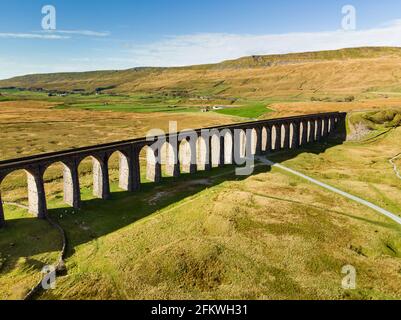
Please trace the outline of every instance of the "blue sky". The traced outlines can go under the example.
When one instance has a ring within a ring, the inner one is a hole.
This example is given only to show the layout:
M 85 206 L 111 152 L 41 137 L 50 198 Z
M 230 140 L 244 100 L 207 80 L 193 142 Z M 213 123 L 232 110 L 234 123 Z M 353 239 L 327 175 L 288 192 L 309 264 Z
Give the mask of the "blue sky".
M 0 15 L 0 79 L 22 74 L 67 71 L 77 71 L 107 69 L 121 69 L 139 66 L 167 66 L 209 63 L 252 54 L 264 54 L 340 48 L 350 46 L 375 45 L 401 45 L 401 1 L 387 0 L 376 1 L 372 0 L 344 1 L 331 0 L 307 1 L 283 0 L 279 1 L 259 0 L 161 0 L 134 1 L 118 0 L 113 1 L 71 0 L 58 1 L 18 0 L 2 0 Z M 43 16 L 41 10 L 44 5 L 53 5 L 56 9 L 57 29 L 50 33 L 42 30 L 41 23 Z M 341 8 L 349 3 L 356 8 L 357 30 L 345 31 L 341 29 L 343 16 Z

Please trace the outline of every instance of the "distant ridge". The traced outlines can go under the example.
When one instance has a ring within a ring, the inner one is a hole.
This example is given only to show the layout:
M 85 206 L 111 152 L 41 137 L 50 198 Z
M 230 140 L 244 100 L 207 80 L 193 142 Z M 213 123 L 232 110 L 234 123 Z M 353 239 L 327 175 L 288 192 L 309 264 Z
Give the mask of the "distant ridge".
M 264 66 L 269 66 L 275 64 L 289 63 L 296 62 L 321 61 L 325 60 L 328 61 L 335 60 L 352 59 L 375 58 L 390 55 L 401 57 L 401 47 L 359 47 L 357 48 L 348 48 L 336 50 L 317 51 L 297 53 L 280 54 L 270 55 L 258 55 L 243 57 L 238 59 L 225 61 L 219 64 L 226 67 L 233 66 L 249 67 Z
M 136 92 L 161 92 L 182 91 L 200 94 L 204 92 L 220 95 L 234 95 L 239 92 L 246 96 L 270 96 L 283 90 L 293 92 L 310 93 L 324 91 L 342 91 L 359 93 L 371 89 L 376 86 L 389 87 L 400 85 L 401 48 L 395 47 L 360 47 L 335 50 L 269 55 L 259 55 L 244 57 L 215 64 L 165 68 L 153 67 L 140 67 L 124 70 L 113 70 L 67 73 L 38 74 L 22 76 L 0 81 L 0 87 L 12 87 L 30 89 L 81 91 L 93 92 L 100 88 L 107 92 L 119 93 Z

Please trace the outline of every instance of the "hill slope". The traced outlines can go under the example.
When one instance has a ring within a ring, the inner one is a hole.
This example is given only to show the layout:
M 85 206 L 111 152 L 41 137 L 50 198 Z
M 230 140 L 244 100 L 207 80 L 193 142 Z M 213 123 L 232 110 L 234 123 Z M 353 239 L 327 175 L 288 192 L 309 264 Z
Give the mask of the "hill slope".
M 0 81 L 0 87 L 41 88 L 48 90 L 83 90 L 92 92 L 99 88 L 106 92 L 121 93 L 150 92 L 158 92 L 191 95 L 209 95 L 250 97 L 255 98 L 277 96 L 307 96 L 331 94 L 359 94 L 377 90 L 397 92 L 401 90 L 401 48 L 382 47 L 370 47 L 368 48 L 355 48 L 330 51 L 247 57 L 215 64 L 173 68 L 137 68 L 119 71 L 101 71 L 77 73 L 64 73 L 33 75 L 24 76 Z
M 90 169 L 80 178 L 84 203 L 80 212 L 64 206 L 63 202 L 62 166 L 57 170 L 60 178 L 46 176 L 46 189 L 49 202 L 49 214 L 63 226 L 68 237 L 69 249 L 67 261 L 67 274 L 58 278 L 56 289 L 44 292 L 40 299 L 303 299 L 400 299 L 401 295 L 401 227 L 385 217 L 278 169 L 262 166 L 257 168 L 253 175 L 239 179 L 231 166 L 207 171 L 200 171 L 193 175 L 183 175 L 174 180 L 166 179 L 156 189 L 150 184 L 144 184 L 140 191 L 134 193 L 118 192 L 118 157 L 112 160 L 111 180 L 112 198 L 107 201 L 92 199 L 92 177 Z M 387 160 L 401 149 L 400 127 L 383 136 L 376 130 L 377 139 L 340 144 L 310 145 L 300 154 L 272 154 L 269 158 L 325 182 L 373 202 L 392 212 L 401 212 L 399 180 Z M 54 253 L 60 247 L 59 238 L 46 223 L 32 218 L 23 209 L 6 205 L 6 213 L 10 227 L 0 231 L 0 261 L 2 268 L 0 275 L 0 299 L 19 299 L 37 282 L 42 266 L 56 260 Z M 348 264 L 357 269 L 357 290 L 344 290 L 341 285 L 344 278 L 342 268 Z M 21 196 L 21 191 L 9 190 L 9 200 Z M 27 188 L 21 185 L 18 190 Z

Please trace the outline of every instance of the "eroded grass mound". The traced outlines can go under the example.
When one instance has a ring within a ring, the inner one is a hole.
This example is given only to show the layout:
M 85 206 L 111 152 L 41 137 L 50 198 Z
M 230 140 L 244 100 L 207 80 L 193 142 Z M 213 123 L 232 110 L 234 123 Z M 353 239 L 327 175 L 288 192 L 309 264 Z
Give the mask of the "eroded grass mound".
M 361 123 L 365 126 L 370 130 L 376 130 L 382 128 L 392 128 L 396 127 L 401 126 L 401 110 L 382 110 L 380 111 L 376 111 L 364 113 L 356 115 L 352 118 L 353 123 Z

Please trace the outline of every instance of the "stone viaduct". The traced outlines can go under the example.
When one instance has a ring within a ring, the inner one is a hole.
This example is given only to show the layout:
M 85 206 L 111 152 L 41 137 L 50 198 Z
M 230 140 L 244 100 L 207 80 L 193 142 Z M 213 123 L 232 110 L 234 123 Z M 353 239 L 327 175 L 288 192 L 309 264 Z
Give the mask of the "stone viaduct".
M 116 151 L 119 155 L 119 188 L 133 193 L 141 188 L 140 153 L 145 147 L 147 152 L 146 167 L 146 179 L 156 183 L 162 181 L 161 166 L 164 161 L 167 176 L 178 177 L 181 172 L 194 173 L 198 170 L 204 170 L 229 164 L 242 165 L 245 157 L 266 154 L 283 150 L 296 149 L 310 143 L 322 141 L 332 134 L 345 132 L 345 120 L 346 114 L 335 112 L 266 120 L 206 128 L 210 133 L 206 137 L 201 133 L 206 129 L 170 134 L 148 138 L 142 138 L 68 150 L 3 161 L 0 162 L 0 185 L 7 175 L 19 170 L 24 170 L 27 175 L 29 212 L 41 219 L 47 218 L 47 206 L 44 182 L 44 174 L 48 167 L 56 163 L 63 163 L 64 197 L 64 202 L 79 210 L 81 203 L 80 181 L 78 171 L 79 164 L 87 157 L 91 157 L 93 161 L 93 194 L 100 199 L 108 199 L 110 195 L 109 170 L 109 159 Z M 5 226 L 5 221 L 0 191 L 0 228 Z M 163 146 L 155 149 L 156 143 Z

